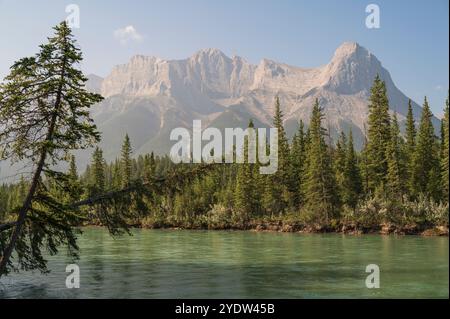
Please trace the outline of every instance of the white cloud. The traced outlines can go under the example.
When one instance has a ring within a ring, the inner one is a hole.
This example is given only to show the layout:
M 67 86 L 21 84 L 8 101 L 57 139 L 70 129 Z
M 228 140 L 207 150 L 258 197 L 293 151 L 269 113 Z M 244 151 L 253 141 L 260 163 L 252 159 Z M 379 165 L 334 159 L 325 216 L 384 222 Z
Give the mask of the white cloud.
M 140 42 L 143 40 L 143 36 L 139 33 L 133 25 L 129 25 L 122 28 L 118 29 L 114 31 L 114 37 L 119 40 L 119 41 L 122 45 L 126 45 L 129 42 Z
M 436 88 L 434 89 L 438 91 L 443 90 L 443 86 L 442 85 L 438 85 L 435 87 Z

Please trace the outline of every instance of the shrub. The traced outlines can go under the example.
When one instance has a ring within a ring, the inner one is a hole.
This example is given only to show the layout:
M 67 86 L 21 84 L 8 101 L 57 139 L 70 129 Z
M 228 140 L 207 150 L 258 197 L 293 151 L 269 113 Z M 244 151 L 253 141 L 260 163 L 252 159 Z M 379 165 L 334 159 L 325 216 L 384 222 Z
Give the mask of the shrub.
M 208 228 L 216 228 L 223 229 L 228 228 L 231 226 L 233 218 L 231 210 L 221 204 L 214 204 L 213 206 L 208 212 L 206 216 L 206 222 L 208 226 Z

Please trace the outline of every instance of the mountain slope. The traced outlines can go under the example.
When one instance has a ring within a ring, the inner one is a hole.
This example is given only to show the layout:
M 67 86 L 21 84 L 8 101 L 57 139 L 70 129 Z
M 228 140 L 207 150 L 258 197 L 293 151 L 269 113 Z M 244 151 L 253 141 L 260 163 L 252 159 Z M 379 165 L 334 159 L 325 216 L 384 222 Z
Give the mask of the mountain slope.
M 172 128 L 177 126 L 190 127 L 193 119 L 202 119 L 204 126 L 245 126 L 250 117 L 265 126 L 270 126 L 275 95 L 279 95 L 288 133 L 292 134 L 296 127 L 296 123 L 301 119 L 307 123 L 314 100 L 318 98 L 326 116 L 326 124 L 334 136 L 341 130 L 352 129 L 356 137 L 356 146 L 361 147 L 364 125 L 367 118 L 367 101 L 374 76 L 378 73 L 386 83 L 392 110 L 398 113 L 400 123 L 406 116 L 408 98 L 395 86 L 388 72 L 374 55 L 356 43 L 347 42 L 339 46 L 329 64 L 316 68 L 304 69 L 265 59 L 255 66 L 240 57 L 230 58 L 217 49 L 205 49 L 184 60 L 166 60 L 155 57 L 135 56 L 127 64 L 118 66 L 102 81 L 101 92 L 107 99 L 96 107 L 95 118 L 100 128 L 106 133 L 114 127 L 116 135 L 130 134 L 138 153 L 154 150 L 158 153 L 166 153 L 171 145 L 168 134 Z M 115 151 L 120 146 L 110 145 L 114 142 L 107 133 L 105 137 L 104 146 Z M 420 107 L 413 102 L 414 113 L 417 118 L 420 114 Z M 117 98 L 121 101 L 120 106 L 113 106 Z M 141 114 L 143 116 L 137 121 L 131 120 Z
M 254 120 L 256 126 L 271 126 L 275 95 L 279 96 L 285 117 L 285 126 L 290 137 L 295 131 L 300 118 L 308 124 L 313 103 L 317 97 L 326 117 L 324 122 L 334 139 L 340 131 L 352 129 L 357 147 L 361 149 L 368 112 L 368 98 L 373 80 L 378 73 L 386 83 L 391 110 L 397 112 L 400 124 L 404 122 L 407 110 L 408 98 L 395 85 L 389 73 L 375 56 L 357 43 L 346 42 L 339 47 L 328 64 L 315 68 L 306 69 L 264 59 L 256 66 L 237 56 L 230 58 L 217 49 L 203 49 L 184 60 L 170 60 L 139 55 L 132 57 L 128 63 L 114 67 L 110 74 L 103 79 L 90 74 L 87 88 L 104 96 L 105 100 L 93 108 L 92 115 L 103 135 L 101 145 L 108 161 L 118 156 L 125 132 L 129 134 L 136 154 L 154 151 L 158 154 L 168 153 L 173 142 L 169 140 L 170 131 L 176 127 L 190 128 L 194 119 L 202 120 L 203 127 L 212 126 L 220 128 L 229 127 L 246 127 L 250 118 Z M 79 152 L 80 166 L 88 163 L 90 154 L 86 152 Z M 418 119 L 421 112 L 420 106 L 413 102 L 414 116 Z M 439 129 L 439 120 L 434 118 L 435 129 Z

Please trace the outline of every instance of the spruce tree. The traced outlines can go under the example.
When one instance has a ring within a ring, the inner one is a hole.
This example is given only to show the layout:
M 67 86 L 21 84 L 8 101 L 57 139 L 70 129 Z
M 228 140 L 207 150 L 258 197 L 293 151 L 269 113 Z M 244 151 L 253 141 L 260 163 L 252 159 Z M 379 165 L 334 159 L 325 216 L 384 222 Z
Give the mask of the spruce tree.
M 364 134 L 363 147 L 360 156 L 359 169 L 361 173 L 363 185 L 363 192 L 364 196 L 366 196 L 370 194 L 369 185 L 369 179 L 368 158 L 368 150 L 367 148 L 368 142 L 366 125 L 364 123 Z
M 146 154 L 144 157 L 144 169 L 143 167 L 144 175 L 144 180 L 148 182 L 149 181 L 151 181 L 152 177 L 154 177 L 156 170 L 156 166 L 155 161 L 154 154 L 152 151 L 151 154 Z
M 362 180 L 358 164 L 357 156 L 356 152 L 354 148 L 353 135 L 351 129 L 348 136 L 348 140 L 345 151 L 345 156 L 344 177 L 342 198 L 342 202 L 352 208 L 356 208 L 357 204 L 362 192 Z
M 275 173 L 262 177 L 264 193 L 263 194 L 263 205 L 264 209 L 272 214 L 276 213 L 276 214 L 285 212 L 290 196 L 288 188 L 289 160 L 289 146 L 286 134 L 283 125 L 283 114 L 281 110 L 279 98 L 277 96 L 275 100 L 275 111 L 273 123 L 274 128 L 276 128 L 278 132 L 278 168 Z
M 76 66 L 82 61 L 82 55 L 73 38 L 71 31 L 65 21 L 54 28 L 55 32 L 54 36 L 49 38 L 47 43 L 40 46 L 40 52 L 34 56 L 21 59 L 13 64 L 5 81 L 0 87 L 0 128 L 0 159 L 9 159 L 13 161 L 29 161 L 33 166 L 33 172 L 26 196 L 18 212 L 16 222 L 13 228 L 0 233 L 0 276 L 13 268 L 46 270 L 46 261 L 40 249 L 46 248 L 50 254 L 56 254 L 59 245 L 67 245 L 72 256 L 76 258 L 76 234 L 78 230 L 73 227 L 81 222 L 78 216 L 48 192 L 43 182 L 43 174 L 48 181 L 52 179 L 58 182 L 64 178 L 62 173 L 55 171 L 53 164 L 67 159 L 67 154 L 73 150 L 90 147 L 99 140 L 100 136 L 89 114 L 89 107 L 103 99 L 100 95 L 88 92 L 85 87 L 86 78 Z M 11 258 L 14 250 L 17 263 L 13 265 Z M 39 212 L 35 209 L 39 205 Z
M 443 145 L 443 149 L 441 163 L 442 180 L 443 192 L 443 197 L 445 201 L 448 201 L 449 195 L 449 98 L 447 98 L 444 113 L 443 124 L 444 122 L 443 131 L 444 131 L 443 138 L 441 142 Z
M 417 138 L 417 142 L 413 160 L 413 170 L 412 174 L 413 186 L 413 193 L 416 197 L 421 193 L 430 196 L 436 196 L 437 191 L 434 184 L 436 181 L 434 179 L 439 169 L 438 152 L 432 119 L 433 116 L 426 98 L 425 96 Z
M 121 161 L 120 165 L 121 169 L 121 185 L 124 189 L 130 185 L 132 177 L 132 161 L 131 156 L 132 152 L 131 143 L 128 134 L 126 134 L 123 143 L 121 153 Z
M 254 214 L 256 209 L 256 202 L 255 198 L 256 192 L 256 184 L 254 179 L 254 175 L 253 164 L 248 162 L 249 146 L 249 140 L 245 138 L 243 154 L 244 152 L 244 163 L 238 164 L 238 169 L 236 179 L 236 185 L 234 195 L 235 210 L 246 220 Z M 255 131 L 251 131 L 249 134 L 249 138 L 255 138 Z M 248 127 L 254 130 L 254 125 L 251 119 L 248 126 Z
M 414 164 L 413 166 L 414 160 L 415 149 L 416 141 L 416 129 L 411 100 L 408 100 L 408 110 L 406 120 L 406 133 L 405 135 L 406 139 L 405 148 L 404 154 L 405 153 L 406 166 L 407 170 L 406 172 L 407 176 L 406 175 L 407 181 L 407 186 L 410 193 L 414 193 L 414 185 L 412 175 L 413 177 Z
M 387 163 L 386 150 L 390 140 L 390 127 L 389 104 L 385 84 L 377 74 L 372 87 L 369 102 L 368 131 L 368 140 L 366 152 L 367 160 L 368 187 L 370 192 L 378 191 L 384 194 L 384 187 L 386 184 L 387 169 L 388 171 Z
M 92 156 L 91 169 L 90 168 L 91 179 L 92 195 L 100 194 L 104 192 L 106 188 L 105 173 L 105 161 L 103 157 L 103 151 L 97 146 Z
M 299 209 L 304 202 L 304 176 L 306 157 L 306 140 L 303 121 L 300 119 L 298 130 L 293 138 L 291 150 L 290 155 L 290 167 L 289 178 L 290 182 L 289 184 L 290 188 L 289 190 L 292 195 L 292 204 L 294 208 Z
M 336 144 L 336 148 L 334 152 L 334 161 L 333 161 L 336 178 L 337 187 L 339 195 L 342 197 L 345 190 L 345 185 L 344 187 L 345 176 L 346 156 L 347 138 L 344 132 L 342 131 Z
M 403 163 L 401 153 L 401 144 L 400 139 L 401 139 L 399 127 L 396 114 L 393 115 L 391 126 L 391 140 L 386 150 L 387 154 L 386 153 L 388 164 L 387 185 L 388 197 L 392 200 L 396 201 L 401 200 L 404 192 L 404 182 L 402 174 L 404 171 L 402 168 Z
M 121 188 L 121 171 L 120 160 L 116 158 L 115 161 L 110 164 L 111 166 L 111 188 L 116 189 L 116 190 Z
M 275 111 L 273 123 L 274 128 L 276 128 L 278 132 L 278 172 L 275 174 L 281 178 L 286 178 L 288 175 L 289 153 L 289 145 L 285 130 L 283 124 L 283 119 L 284 115 L 281 109 L 279 97 L 277 95 L 275 102 Z
M 69 195 L 70 202 L 75 202 L 79 200 L 80 200 L 83 191 L 82 186 L 79 181 L 79 177 L 78 175 L 76 163 L 74 154 L 72 155 L 70 160 L 69 167 L 68 177 Z
M 322 127 L 322 123 L 323 115 L 317 99 L 316 99 L 312 112 L 309 129 L 310 131 L 310 144 L 308 148 L 307 161 L 306 180 L 305 187 L 306 209 L 310 212 L 314 214 L 313 218 L 328 224 L 331 217 L 336 217 L 338 200 L 335 186 L 336 184 L 332 167 L 331 157 L 325 139 L 327 133 Z
M 444 144 L 445 138 L 445 118 L 443 117 L 440 122 L 441 126 L 440 127 L 440 134 L 439 145 L 440 149 L 439 154 L 439 159 L 441 160 L 444 158 L 445 154 L 445 142 Z M 445 112 L 444 115 L 445 117 Z

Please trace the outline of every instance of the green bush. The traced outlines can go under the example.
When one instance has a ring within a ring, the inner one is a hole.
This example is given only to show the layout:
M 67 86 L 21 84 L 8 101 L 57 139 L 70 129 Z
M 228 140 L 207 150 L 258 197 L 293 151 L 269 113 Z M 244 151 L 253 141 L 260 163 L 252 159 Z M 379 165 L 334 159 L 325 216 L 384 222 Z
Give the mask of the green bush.
M 383 199 L 379 197 L 374 197 L 360 201 L 355 210 L 348 207 L 343 207 L 342 212 L 342 219 L 345 224 L 354 224 L 358 227 L 369 228 L 380 225 L 384 223 L 391 223 L 400 226 L 415 224 L 422 226 L 448 226 L 449 207 L 448 203 L 436 202 L 421 195 L 420 199 L 413 201 L 408 200 L 405 196 L 401 201 L 395 201 Z

